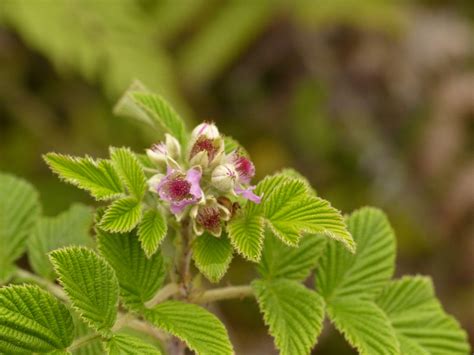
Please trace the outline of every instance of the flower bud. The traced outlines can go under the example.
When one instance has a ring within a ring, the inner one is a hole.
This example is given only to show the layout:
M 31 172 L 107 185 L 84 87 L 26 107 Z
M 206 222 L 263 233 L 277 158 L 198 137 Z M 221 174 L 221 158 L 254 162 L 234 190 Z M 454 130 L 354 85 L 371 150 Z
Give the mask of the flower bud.
M 166 164 L 168 159 L 170 158 L 174 160 L 178 160 L 181 154 L 181 147 L 179 143 L 176 138 L 175 138 L 169 134 L 165 134 L 165 142 L 161 142 L 157 144 L 154 144 L 151 148 L 146 150 L 146 153 L 150 160 L 154 162 L 159 165 Z
M 209 139 L 214 139 L 219 137 L 220 135 L 218 129 L 214 123 L 204 122 L 193 129 L 191 139 L 194 140 L 201 136 L 203 136 Z
M 196 235 L 201 235 L 205 231 L 207 231 L 216 237 L 220 237 L 222 230 L 222 225 L 223 221 L 228 221 L 230 217 L 230 211 L 226 208 L 218 203 L 214 198 L 209 198 L 204 205 L 197 205 L 192 208 L 190 215 L 193 221 L 193 229 Z
M 211 180 L 213 186 L 220 190 L 224 192 L 229 192 L 233 190 L 238 175 L 232 164 L 224 164 L 218 166 L 213 170 Z

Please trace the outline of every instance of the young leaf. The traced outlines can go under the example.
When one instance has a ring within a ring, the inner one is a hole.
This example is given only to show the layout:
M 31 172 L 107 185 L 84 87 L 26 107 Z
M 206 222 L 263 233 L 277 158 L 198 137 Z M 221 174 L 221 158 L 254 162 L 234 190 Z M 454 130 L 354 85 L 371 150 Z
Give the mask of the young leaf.
M 298 247 L 290 247 L 286 245 L 277 238 L 267 232 L 264 244 L 262 258 L 258 266 L 258 270 L 261 276 L 267 280 L 284 279 L 299 281 L 305 280 L 316 266 L 320 256 L 325 248 L 326 240 L 323 236 L 317 235 L 307 235 L 302 238 Z
M 74 309 L 78 312 L 81 318 L 91 327 L 104 334 L 108 335 L 112 326 L 115 322 L 117 311 L 119 287 L 117 279 L 113 270 L 106 261 L 91 250 L 83 247 L 69 247 L 56 250 L 50 253 L 50 258 L 55 270 L 59 276 L 59 280 L 70 300 Z
M 145 316 L 147 320 L 157 327 L 179 338 L 185 342 L 190 349 L 201 355 L 220 354 L 218 355 L 233 354 L 233 349 L 224 326 L 217 317 L 203 308 L 194 304 L 180 302 L 178 301 L 167 301 L 157 305 L 152 309 L 148 310 Z
M 136 354 L 145 355 L 160 355 L 161 353 L 158 349 L 150 344 L 146 343 L 140 339 L 136 337 L 130 335 L 124 334 L 115 334 L 106 344 L 107 353 L 110 355 L 132 355 Z
M 320 261 L 317 276 L 317 288 L 326 300 L 349 296 L 370 297 L 380 291 L 392 276 L 394 271 L 395 251 L 395 239 L 393 231 L 385 215 L 380 210 L 373 208 L 362 208 L 351 215 L 347 220 L 349 230 L 352 234 L 357 244 L 357 251 L 355 255 L 348 252 L 338 244 L 328 240 L 326 248 Z
M 106 200 L 115 198 L 125 193 L 120 180 L 111 162 L 107 160 L 101 160 L 95 161 L 89 157 L 82 158 L 69 156 L 55 153 L 49 153 L 44 156 L 44 159 L 49 166 L 59 177 L 81 189 L 89 191 L 93 197 L 99 200 Z
M 98 247 L 100 252 L 113 268 L 120 284 L 121 294 L 124 302 L 130 309 L 137 310 L 141 310 L 145 302 L 151 299 L 163 283 L 165 275 L 165 269 L 163 259 L 160 253 L 156 253 L 148 259 L 141 247 L 137 237 L 135 233 L 121 234 L 113 234 L 98 230 Z
M 89 233 L 92 223 L 92 209 L 80 204 L 74 204 L 66 211 L 55 217 L 41 217 L 38 221 L 27 244 L 29 261 L 35 273 L 49 279 L 55 279 L 54 271 L 48 258 L 47 255 L 52 250 L 71 245 L 79 245 L 90 246 L 93 244 L 93 240 Z
M 334 300 L 331 304 L 327 306 L 329 317 L 336 327 L 344 336 L 351 345 L 357 349 L 359 353 L 363 355 L 380 354 L 399 354 L 399 348 L 395 333 L 387 317 L 383 311 L 378 308 L 376 304 L 372 301 L 356 298 L 346 297 L 346 298 Z
M 375 300 L 378 305 L 387 315 L 394 329 L 400 345 L 401 353 L 406 355 L 429 354 L 437 355 L 450 354 L 471 354 L 466 334 L 455 319 L 445 313 L 441 305 L 435 296 L 431 279 L 424 277 L 414 276 L 416 277 L 406 277 L 389 283 Z
M 65 349 L 72 343 L 74 334 L 74 326 L 72 318 L 67 308 L 51 295 L 37 286 L 29 285 L 1 287 L 0 292 L 0 353 L 10 354 L 48 352 Z
M 141 202 L 132 197 L 126 197 L 113 202 L 107 209 L 100 222 L 100 227 L 107 231 L 114 232 L 128 232 L 135 228 L 135 226 L 139 223 L 142 216 L 141 213 Z
M 38 198 L 38 194 L 32 185 L 23 180 L 7 174 L 0 174 L 0 285 L 8 280 L 13 269 L 13 264 L 18 257 L 24 252 L 26 240 L 39 216 L 41 208 Z
M 156 127 L 160 127 L 178 139 L 179 142 L 184 145 L 186 142 L 187 134 L 184 122 L 180 116 L 176 112 L 161 96 L 144 92 L 135 92 L 130 95 L 137 105 L 138 105 L 154 124 Z
M 195 240 L 193 248 L 193 254 L 192 254 L 195 264 L 201 273 L 202 273 L 212 282 L 217 283 L 226 273 L 232 259 L 233 253 L 233 249 L 227 236 L 223 235 L 219 238 L 214 237 L 208 233 L 204 233 Z
M 227 229 L 230 240 L 234 248 L 242 255 L 246 258 L 252 261 L 257 261 L 260 259 L 263 246 L 264 236 L 264 223 L 262 217 L 258 216 L 250 216 L 244 212 L 238 216 L 234 217 L 228 225 Z
M 155 209 L 151 209 L 146 211 L 140 224 L 138 229 L 138 233 L 139 239 L 143 249 L 148 257 L 151 257 L 157 250 L 159 246 L 163 240 L 166 236 L 167 232 L 167 223 L 165 217 L 161 214 L 159 210 Z
M 145 174 L 136 156 L 127 148 L 110 148 L 110 156 L 116 170 L 122 181 L 127 188 L 129 192 L 139 200 L 142 198 L 147 188 Z
M 276 281 L 255 281 L 252 285 L 256 293 L 257 299 L 260 309 L 264 316 L 264 321 L 270 330 L 270 334 L 275 338 L 276 347 L 280 350 L 280 355 L 301 355 L 310 354 L 311 349 L 315 344 L 322 329 L 322 323 L 324 316 L 324 303 L 322 298 L 315 292 L 307 288 L 298 282 L 286 280 L 278 280 Z

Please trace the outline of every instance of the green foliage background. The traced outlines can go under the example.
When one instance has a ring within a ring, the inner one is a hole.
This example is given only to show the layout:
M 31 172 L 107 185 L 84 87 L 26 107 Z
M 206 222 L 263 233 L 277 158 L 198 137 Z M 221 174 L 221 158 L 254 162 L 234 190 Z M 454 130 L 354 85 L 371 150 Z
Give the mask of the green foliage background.
M 474 263 L 472 256 L 474 233 L 473 160 L 472 95 L 474 91 L 472 38 L 474 9 L 471 1 L 359 1 L 327 0 L 232 1 L 78 0 L 5 0 L 0 2 L 0 169 L 26 178 L 39 188 L 46 215 L 55 215 L 77 201 L 92 203 L 85 193 L 55 179 L 39 156 L 49 151 L 106 157 L 108 146 L 130 146 L 139 152 L 155 141 L 153 135 L 140 125 L 112 116 L 112 105 L 135 77 L 170 100 L 182 116 L 192 120 L 214 119 L 224 133 L 228 133 L 241 141 L 255 161 L 259 178 L 284 166 L 293 166 L 309 177 L 319 194 L 347 213 L 361 205 L 380 205 L 388 214 L 398 235 L 398 272 L 433 274 L 438 294 L 447 310 L 458 318 L 474 340 Z M 251 348 L 267 354 L 273 347 L 252 301 L 227 301 L 219 309 L 228 324 L 234 324 L 230 332 L 238 351 L 248 353 Z M 321 353 L 351 353 L 334 331 L 323 335 L 316 349 Z M 228 280 L 239 284 L 255 277 L 253 269 L 237 259 Z M 45 220 L 45 228 L 53 222 Z

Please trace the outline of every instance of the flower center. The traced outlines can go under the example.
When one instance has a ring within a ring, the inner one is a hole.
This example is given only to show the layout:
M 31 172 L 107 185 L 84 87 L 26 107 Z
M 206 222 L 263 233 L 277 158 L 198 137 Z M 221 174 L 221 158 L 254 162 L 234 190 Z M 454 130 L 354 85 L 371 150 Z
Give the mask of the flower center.
M 169 181 L 166 187 L 167 192 L 171 199 L 176 200 L 183 200 L 189 195 L 191 187 L 191 184 L 187 181 L 181 178 L 178 178 L 173 180 Z
M 196 220 L 202 227 L 210 231 L 217 231 L 220 226 L 221 222 L 221 216 L 220 212 L 218 208 L 206 207 L 202 207 L 199 211 L 197 215 Z
M 206 151 L 210 162 L 211 161 L 212 161 L 216 155 L 218 151 L 218 148 L 215 143 L 215 141 L 216 140 L 207 138 L 204 136 L 200 136 L 194 144 L 191 150 L 190 154 L 190 158 L 194 157 L 196 154 L 202 151 Z

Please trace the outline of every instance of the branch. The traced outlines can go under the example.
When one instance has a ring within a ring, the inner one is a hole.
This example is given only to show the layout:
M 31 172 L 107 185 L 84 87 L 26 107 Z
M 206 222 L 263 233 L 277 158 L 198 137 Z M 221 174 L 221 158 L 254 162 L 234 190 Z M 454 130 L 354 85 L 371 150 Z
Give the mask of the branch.
M 61 300 L 67 301 L 68 299 L 64 291 L 61 287 L 50 281 L 46 279 L 40 277 L 30 272 L 23 269 L 17 269 L 15 272 L 14 277 L 19 279 L 30 280 L 41 286 L 46 289 Z
M 254 295 L 253 288 L 249 285 L 244 285 L 242 286 L 232 286 L 204 291 L 203 293 L 197 295 L 191 299 L 192 302 L 199 303 L 208 303 L 222 300 L 238 298 L 241 299 L 245 297 L 253 297 Z
M 180 292 L 180 290 L 181 290 L 179 285 L 175 283 L 169 283 L 156 293 L 156 294 L 152 299 L 145 303 L 146 308 L 152 308 L 161 302 L 162 302 L 174 295 Z
M 87 345 L 95 340 L 100 338 L 102 336 L 101 335 L 97 333 L 93 333 L 85 336 L 74 341 L 70 347 L 69 346 L 68 351 L 72 352 L 82 347 Z

